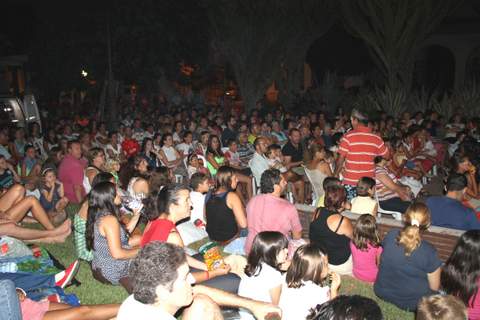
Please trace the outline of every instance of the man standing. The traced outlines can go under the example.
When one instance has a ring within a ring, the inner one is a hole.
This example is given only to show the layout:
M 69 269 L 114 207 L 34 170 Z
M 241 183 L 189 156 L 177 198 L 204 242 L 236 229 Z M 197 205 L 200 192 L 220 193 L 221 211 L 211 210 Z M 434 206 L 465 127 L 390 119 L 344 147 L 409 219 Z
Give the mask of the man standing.
M 464 198 L 467 187 L 467 179 L 464 174 L 453 173 L 448 177 L 446 186 L 447 192 L 446 196 L 436 196 L 430 197 L 425 201 L 431 213 L 431 221 L 432 225 L 442 227 L 464 230 L 480 229 L 480 224 L 475 213 L 472 209 L 465 207 L 461 202 Z
M 300 239 L 302 234 L 302 228 L 297 210 L 294 205 L 281 197 L 285 190 L 287 185 L 286 181 L 282 176 L 279 170 L 275 169 L 269 169 L 264 171 L 261 177 L 261 193 L 250 200 L 246 208 L 247 216 L 248 234 L 245 245 L 245 253 L 249 254 L 253 240 L 258 233 L 264 231 L 277 231 L 282 233 L 286 236 L 295 239 Z
M 374 178 L 375 170 L 374 158 L 377 156 L 387 156 L 388 150 L 381 137 L 373 133 L 367 126 L 368 122 L 368 118 L 357 110 L 353 109 L 351 117 L 352 130 L 345 134 L 340 141 L 339 150 L 339 156 L 337 160 L 335 171 L 337 178 L 341 172 L 343 179 L 343 183 L 345 186 L 347 194 L 347 200 L 350 200 L 356 196 L 356 186 L 359 179 L 363 177 L 369 177 Z
M 82 153 L 80 142 L 78 140 L 68 141 L 67 150 L 68 154 L 63 159 L 59 166 L 58 174 L 59 180 L 63 183 L 65 195 L 71 203 L 81 203 L 86 194 L 83 186 L 84 170 L 86 166 L 86 162 L 81 159 Z
M 263 319 L 269 314 L 281 314 L 280 309 L 270 304 L 255 301 L 232 294 L 220 290 L 199 285 L 192 286 L 191 284 L 194 280 L 189 271 L 185 253 L 183 248 L 168 243 L 152 242 L 144 247 L 130 265 L 129 275 L 133 288 L 133 293 L 122 303 L 117 316 L 118 320 L 129 320 L 139 318 L 146 320 L 176 320 L 174 316 L 179 309 L 188 306 L 182 313 L 182 320 L 198 319 L 211 320 L 219 320 L 223 319 L 218 305 L 244 308 L 251 311 L 257 319 Z

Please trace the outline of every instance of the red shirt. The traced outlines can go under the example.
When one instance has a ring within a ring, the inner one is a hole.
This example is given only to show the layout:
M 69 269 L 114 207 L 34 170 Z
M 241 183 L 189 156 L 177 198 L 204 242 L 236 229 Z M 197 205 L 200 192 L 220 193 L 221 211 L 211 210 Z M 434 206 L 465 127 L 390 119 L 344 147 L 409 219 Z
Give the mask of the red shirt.
M 371 132 L 371 129 L 367 127 L 359 125 L 356 130 L 352 130 L 344 135 L 340 141 L 339 152 L 345 158 L 343 174 L 343 183 L 349 185 L 356 185 L 359 179 L 363 177 L 374 177 L 374 169 L 375 171 L 374 158 L 377 156 L 385 156 L 387 153 L 387 149 L 381 137 Z
M 145 230 L 141 240 L 141 247 L 143 247 L 149 243 L 154 241 L 167 242 L 168 237 L 172 230 L 176 230 L 175 225 L 172 221 L 165 219 L 156 219 L 148 224 L 147 228 Z

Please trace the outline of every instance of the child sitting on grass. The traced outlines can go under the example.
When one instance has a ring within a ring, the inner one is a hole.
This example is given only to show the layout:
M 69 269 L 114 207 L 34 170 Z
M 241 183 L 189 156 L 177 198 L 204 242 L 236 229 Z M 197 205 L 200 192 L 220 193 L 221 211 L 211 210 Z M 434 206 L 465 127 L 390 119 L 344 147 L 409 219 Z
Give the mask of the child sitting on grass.
M 375 180 L 369 177 L 363 177 L 358 181 L 356 189 L 357 191 L 357 196 L 351 200 L 351 212 L 358 214 L 369 214 L 375 216 L 377 215 L 378 206 L 377 202 L 374 198 L 375 190 Z
M 40 203 L 44 209 L 48 214 L 50 219 L 53 223 L 57 225 L 65 220 L 66 216 L 65 209 L 69 202 L 69 200 L 65 197 L 64 192 L 63 184 L 59 181 L 57 179 L 55 170 L 51 168 L 48 168 L 43 170 L 42 174 L 43 178 L 43 185 L 41 189 Z
M 246 276 L 242 278 L 239 286 L 238 295 L 255 300 L 274 304 L 278 305 L 280 298 L 281 291 L 284 280 L 280 271 L 287 261 L 288 247 L 288 240 L 281 232 L 265 231 L 257 234 L 254 240 L 249 254 L 247 259 L 248 263 L 245 269 Z M 241 319 L 255 319 L 248 311 L 241 309 L 240 312 Z
M 353 261 L 353 272 L 354 277 L 362 281 L 375 283 L 378 271 L 378 266 L 383 248 L 381 247 L 375 217 L 365 214 L 358 219 L 353 232 L 353 238 L 350 243 L 350 247 Z
M 313 308 L 318 304 L 322 304 L 336 297 L 341 283 L 341 279 L 339 275 L 334 272 L 329 272 L 327 255 L 318 247 L 311 244 L 307 244 L 298 248 L 294 254 L 286 275 L 286 281 L 283 285 L 279 305 L 283 312 L 282 319 L 287 320 L 305 319 Z

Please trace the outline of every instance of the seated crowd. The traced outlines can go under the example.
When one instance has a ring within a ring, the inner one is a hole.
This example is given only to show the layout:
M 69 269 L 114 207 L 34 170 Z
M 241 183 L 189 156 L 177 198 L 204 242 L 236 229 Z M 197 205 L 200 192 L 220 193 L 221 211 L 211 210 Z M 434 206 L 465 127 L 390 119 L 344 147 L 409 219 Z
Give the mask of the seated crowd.
M 323 112 L 297 116 L 283 111 L 254 110 L 249 116 L 191 109 L 167 114 L 141 113 L 133 120 L 127 115 L 117 132 L 107 132 L 106 125 L 87 118 L 61 119 L 42 136 L 38 125 L 33 124 L 28 134 L 21 128 L 0 128 L 0 236 L 14 238 L 26 242 L 61 243 L 73 232 L 77 258 L 89 262 L 93 278 L 103 283 L 123 286 L 130 296 L 121 304 L 70 307 L 52 299 L 36 301 L 28 295 L 40 275 L 0 272 L 0 295 L 12 295 L 18 307 L 11 319 L 50 319 L 130 319 L 139 315 L 144 319 L 174 319 L 182 313 L 182 319 L 221 319 L 224 308 L 238 308 L 240 319 L 350 319 L 383 319 L 381 310 L 373 300 L 364 297 L 340 295 L 341 277 L 350 276 L 373 285 L 373 290 L 379 298 L 404 310 L 415 312 L 417 319 L 454 319 L 480 319 L 480 300 L 477 296 L 480 268 L 480 194 L 476 166 L 477 122 L 469 119 L 465 126 L 457 116 L 444 125 L 437 113 L 405 115 L 397 122 L 383 114 L 375 122 L 355 109 L 350 116 L 339 114 L 332 123 Z M 435 246 L 421 237 L 431 225 L 465 231 L 445 264 L 440 260 Z M 80 265 L 76 260 L 63 273 L 41 280 L 51 287 L 68 285 Z M 376 219 L 383 214 L 403 221 L 403 226 L 380 237 Z M 308 239 L 304 239 L 300 215 L 294 203 L 312 205 L 316 208 L 309 222 Z M 432 178 L 445 185 L 445 194 L 429 196 L 425 186 Z M 212 263 L 204 251 L 219 249 L 229 257 Z M 43 229 L 26 227 L 21 222 L 38 222 Z M 69 207 L 78 209 L 70 218 L 65 210 Z M 349 219 L 343 212 L 358 214 L 356 219 Z M 445 180 L 435 178 L 441 170 Z M 197 251 L 192 248 L 209 241 Z

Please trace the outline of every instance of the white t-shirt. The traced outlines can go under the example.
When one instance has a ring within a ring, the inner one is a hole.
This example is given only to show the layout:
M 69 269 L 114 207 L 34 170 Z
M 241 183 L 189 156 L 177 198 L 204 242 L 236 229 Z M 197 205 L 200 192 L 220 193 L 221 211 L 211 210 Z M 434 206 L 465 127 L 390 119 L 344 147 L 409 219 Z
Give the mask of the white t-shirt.
M 330 289 L 328 286 L 322 287 L 317 285 L 310 281 L 306 281 L 302 287 L 298 288 L 288 288 L 285 282 L 283 285 L 279 305 L 282 310 L 282 320 L 290 320 L 305 319 L 310 313 L 310 309 L 314 308 L 318 304 L 322 304 L 330 300 Z
M 249 277 L 245 275 L 241 280 L 238 291 L 238 295 L 262 302 L 272 303 L 269 290 L 282 285 L 284 282 L 284 276 L 276 269 L 262 262 L 262 265 L 261 271 L 255 276 Z M 251 313 L 244 309 L 240 309 L 240 313 L 241 319 L 255 319 Z
M 188 144 L 184 142 L 177 145 L 176 148 L 180 153 L 186 156 L 188 156 L 192 151 L 193 153 L 194 148 L 193 144 Z
M 175 320 L 175 317 L 174 317 L 163 310 L 155 307 L 151 305 L 147 305 L 142 303 L 135 300 L 133 295 L 130 295 L 121 305 L 119 311 L 117 315 L 117 320 L 129 320 L 133 319 L 152 320 Z
M 201 192 L 191 191 L 190 194 L 190 198 L 192 202 L 192 206 L 193 208 L 191 211 L 191 216 L 190 220 L 194 222 L 195 220 L 199 219 L 206 223 L 204 216 L 205 196 L 205 194 L 199 193 Z

